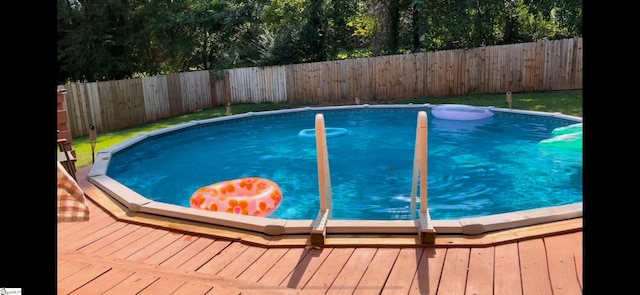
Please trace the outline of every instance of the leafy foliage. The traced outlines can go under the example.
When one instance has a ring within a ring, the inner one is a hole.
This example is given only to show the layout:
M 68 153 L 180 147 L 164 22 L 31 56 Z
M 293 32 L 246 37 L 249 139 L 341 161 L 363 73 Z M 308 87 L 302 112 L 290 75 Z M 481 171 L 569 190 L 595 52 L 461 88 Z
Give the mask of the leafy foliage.
M 99 2 L 86 0 L 81 0 L 69 2 L 64 0 L 58 0 L 57 5 L 59 10 L 57 23 L 58 29 L 58 55 L 60 71 L 68 78 L 75 80 L 122 79 L 130 76 L 132 68 L 132 57 L 131 52 L 127 45 L 127 36 L 123 29 L 127 24 L 131 10 L 128 6 L 128 1 L 120 0 L 107 0 Z
M 57 0 L 57 11 L 59 83 L 70 81 L 95 81 L 120 79 L 195 70 L 210 70 L 252 66 L 278 65 L 390 54 L 465 48 L 582 36 L 582 2 L 577 0 L 360 0 L 187 0 L 176 1 L 156 0 Z

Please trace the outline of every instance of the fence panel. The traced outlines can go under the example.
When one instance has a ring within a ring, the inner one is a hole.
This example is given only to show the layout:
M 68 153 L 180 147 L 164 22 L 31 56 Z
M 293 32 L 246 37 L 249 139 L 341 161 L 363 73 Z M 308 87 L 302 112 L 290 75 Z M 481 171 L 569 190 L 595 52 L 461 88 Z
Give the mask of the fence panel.
M 127 125 L 122 127 L 125 128 L 133 125 L 137 125 L 145 123 L 150 121 L 146 118 L 146 113 L 144 101 L 144 93 L 141 79 L 129 79 L 124 81 L 123 85 L 126 97 L 126 101 L 123 110 L 130 112 L 129 120 Z
M 582 54 L 583 38 L 568 39 L 451 50 L 288 65 L 284 66 L 241 68 L 217 71 L 197 71 L 115 81 L 78 83 L 57 86 L 67 90 L 64 106 L 69 113 L 69 128 L 74 136 L 87 136 L 89 127 L 93 123 L 101 133 L 226 104 L 276 102 L 350 104 L 357 97 L 364 103 L 430 96 L 448 96 L 468 94 L 581 89 L 583 61 Z
M 286 66 L 272 66 L 270 67 L 258 68 L 258 73 L 259 81 L 258 86 L 260 90 L 259 102 L 272 102 L 274 103 L 287 101 L 287 92 Z
M 87 111 L 85 108 L 85 104 L 84 102 L 88 96 L 86 92 L 86 88 L 84 84 L 76 84 L 68 88 L 64 88 L 67 90 L 67 94 L 65 96 L 64 105 L 67 111 L 68 117 L 68 126 L 74 136 L 73 130 L 82 128 L 82 125 L 87 124 L 86 119 L 87 115 Z
M 169 94 L 166 76 L 153 76 L 151 77 L 142 78 L 142 83 L 145 108 L 147 120 L 154 121 L 169 117 L 170 113 L 169 98 Z
M 255 78 L 256 74 L 256 68 L 240 68 L 236 69 L 230 70 L 230 75 L 231 89 L 232 93 L 231 100 L 232 104 L 247 103 L 253 102 L 254 97 L 257 96 L 255 88 L 251 86 L 248 82 Z
M 547 91 L 553 89 L 554 86 L 557 85 L 556 76 L 558 63 L 557 65 L 556 54 L 557 44 L 552 41 L 545 44 L 544 49 L 543 55 L 548 58 L 544 58 L 543 72 L 542 83 L 543 81 L 542 90 Z
M 220 71 L 211 71 L 209 77 L 210 82 L 211 102 L 212 106 L 226 105 L 227 103 L 231 103 L 231 94 L 230 87 L 229 70 L 222 70 Z
M 179 74 L 181 87 L 182 105 L 183 113 L 188 113 L 212 107 L 211 99 L 209 71 L 196 71 L 192 72 L 187 72 Z
M 522 64 L 521 53 L 524 46 L 523 44 L 514 44 L 514 46 L 507 46 L 506 67 L 507 72 L 505 80 L 507 81 L 506 87 L 506 91 L 517 92 L 521 91 L 522 71 Z
M 170 117 L 178 116 L 186 113 L 183 111 L 182 97 L 182 93 L 180 81 L 180 73 L 174 73 L 166 75 L 167 87 L 168 93 L 168 97 L 169 111 Z
M 100 125 L 103 127 L 99 129 L 105 131 L 110 131 L 115 129 L 115 127 L 112 122 L 113 122 L 113 114 L 114 112 L 112 104 L 114 102 L 111 98 L 109 88 L 110 82 L 97 82 L 98 96 L 100 97 L 99 101 L 99 105 L 97 108 L 101 115 L 102 120 Z M 74 130 L 72 130 L 73 134 L 79 134 Z
M 426 76 L 427 76 L 426 81 L 426 90 L 427 88 L 426 94 L 433 96 L 439 96 L 438 87 L 437 89 L 438 81 L 438 73 L 441 72 L 438 68 L 439 66 L 437 60 L 438 52 L 434 52 L 426 55 L 426 71 L 427 69 Z
M 569 89 L 583 89 L 583 50 L 582 52 L 583 45 L 583 41 L 582 37 L 577 39 L 573 39 L 567 40 L 572 43 L 572 64 L 573 66 L 570 77 L 572 82 Z
M 371 60 L 371 64 L 374 66 L 371 68 L 374 82 L 374 95 L 373 100 L 386 100 L 389 98 L 388 94 L 388 90 L 387 86 L 388 80 L 387 73 L 388 75 L 389 56 L 383 56 Z

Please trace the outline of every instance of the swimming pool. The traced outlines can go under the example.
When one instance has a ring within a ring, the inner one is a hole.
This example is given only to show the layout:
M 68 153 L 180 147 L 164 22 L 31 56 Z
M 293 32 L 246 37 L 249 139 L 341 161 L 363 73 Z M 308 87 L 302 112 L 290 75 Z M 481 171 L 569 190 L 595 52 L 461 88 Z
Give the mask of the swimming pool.
M 271 179 L 282 187 L 283 201 L 279 208 L 266 219 L 303 228 L 317 215 L 319 206 L 315 142 L 314 137 L 300 136 L 300 131 L 313 127 L 314 117 L 318 112 L 324 115 L 327 126 L 342 131 L 336 136 L 327 137 L 333 196 L 333 224 L 372 223 L 403 224 L 403 228 L 411 227 L 409 204 L 417 112 L 429 112 L 429 211 L 434 222 L 442 224 L 440 231 L 455 231 L 459 225 L 477 223 L 486 218 L 501 218 L 517 224 L 581 216 L 582 188 L 582 149 L 553 149 L 541 147 L 538 142 L 549 137 L 553 129 L 581 121 L 581 118 L 563 115 L 492 108 L 496 116 L 480 120 L 459 121 L 434 118 L 429 111 L 433 106 L 427 105 L 369 105 L 298 109 L 244 114 L 192 122 L 140 136 L 111 149 L 100 152 L 90 174 L 92 181 L 135 210 L 149 210 L 156 213 L 195 216 L 200 219 L 231 217 L 189 208 L 190 195 L 200 187 L 224 180 L 252 176 Z M 249 216 L 240 221 L 236 216 L 231 219 L 240 223 L 258 221 Z

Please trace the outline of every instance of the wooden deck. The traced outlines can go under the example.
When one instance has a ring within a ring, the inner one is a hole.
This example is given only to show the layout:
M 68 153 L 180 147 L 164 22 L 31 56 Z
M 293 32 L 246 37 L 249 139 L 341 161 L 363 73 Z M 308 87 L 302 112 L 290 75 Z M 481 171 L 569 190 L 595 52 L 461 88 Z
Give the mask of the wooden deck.
M 427 247 L 382 245 L 353 247 L 345 243 L 339 247 L 309 248 L 304 246 L 268 247 L 202 233 L 190 232 L 162 226 L 151 226 L 116 218 L 89 197 L 92 218 L 88 222 L 58 223 L 58 294 L 317 294 L 582 294 L 582 230 L 519 238 L 486 246 L 440 245 Z M 83 172 L 79 171 L 79 182 L 83 182 Z

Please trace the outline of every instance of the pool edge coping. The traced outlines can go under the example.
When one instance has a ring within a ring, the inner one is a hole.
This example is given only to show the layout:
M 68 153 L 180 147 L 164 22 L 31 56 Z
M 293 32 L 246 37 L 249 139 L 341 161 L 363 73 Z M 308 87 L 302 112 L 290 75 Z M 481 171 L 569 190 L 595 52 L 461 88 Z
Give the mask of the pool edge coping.
M 93 184 L 87 175 L 86 179 L 79 178 L 78 182 L 85 195 L 97 205 L 118 221 L 193 234 L 209 236 L 220 239 L 240 242 L 252 245 L 270 248 L 285 247 L 312 247 L 309 233 L 303 234 L 292 234 L 273 236 L 258 232 L 183 219 L 140 212 L 133 212 L 117 200 Z M 536 238 L 582 231 L 583 225 L 583 217 L 568 219 L 473 235 L 465 234 L 451 234 L 437 233 L 434 244 L 422 244 L 416 233 L 410 234 L 328 234 L 323 247 L 349 247 L 358 246 L 397 247 L 422 247 L 426 246 L 441 247 L 483 247 Z M 79 171 L 81 175 L 87 172 Z

